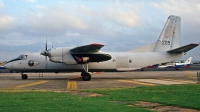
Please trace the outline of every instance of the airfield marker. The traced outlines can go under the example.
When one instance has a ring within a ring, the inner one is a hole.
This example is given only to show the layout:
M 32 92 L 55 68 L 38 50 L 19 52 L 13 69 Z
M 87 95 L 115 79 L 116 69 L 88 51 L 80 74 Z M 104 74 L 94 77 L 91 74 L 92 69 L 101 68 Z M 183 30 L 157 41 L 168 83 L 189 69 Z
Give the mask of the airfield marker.
M 76 81 L 69 81 L 68 79 L 67 84 L 67 88 L 65 89 L 70 90 L 74 91 L 77 90 L 77 85 Z
M 135 81 L 127 80 L 117 80 L 121 82 L 132 83 L 141 85 L 154 86 L 157 84 L 153 84 L 144 82 Z
M 47 81 L 42 80 L 42 81 L 33 82 L 33 83 L 24 84 L 16 86 L 15 86 L 9 89 L 19 89 L 32 86 L 43 84 L 49 82 Z

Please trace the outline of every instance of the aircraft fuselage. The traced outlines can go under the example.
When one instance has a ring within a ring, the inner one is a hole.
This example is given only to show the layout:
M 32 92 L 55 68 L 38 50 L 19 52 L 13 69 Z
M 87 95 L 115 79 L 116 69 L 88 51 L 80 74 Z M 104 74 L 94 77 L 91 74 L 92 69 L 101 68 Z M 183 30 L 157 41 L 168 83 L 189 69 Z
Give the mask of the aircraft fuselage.
M 157 63 L 161 63 L 173 60 L 180 58 L 183 54 L 172 54 L 165 52 L 155 52 L 135 53 L 123 53 L 117 52 L 115 53 L 108 53 L 110 54 L 112 58 L 110 60 L 101 62 L 94 62 L 88 63 L 88 68 L 89 72 L 107 71 L 111 72 L 120 71 L 130 71 L 134 70 L 139 69 L 145 66 Z M 83 68 L 81 64 L 70 64 L 70 65 L 63 63 L 57 63 L 49 61 L 48 56 L 47 59 L 47 63 L 45 57 L 41 55 L 38 53 L 29 53 L 31 54 L 27 54 L 21 55 L 25 57 L 21 58 L 14 59 L 14 60 L 9 62 L 4 66 L 9 69 L 13 71 L 22 72 L 82 72 Z M 85 65 L 87 64 L 82 64 Z

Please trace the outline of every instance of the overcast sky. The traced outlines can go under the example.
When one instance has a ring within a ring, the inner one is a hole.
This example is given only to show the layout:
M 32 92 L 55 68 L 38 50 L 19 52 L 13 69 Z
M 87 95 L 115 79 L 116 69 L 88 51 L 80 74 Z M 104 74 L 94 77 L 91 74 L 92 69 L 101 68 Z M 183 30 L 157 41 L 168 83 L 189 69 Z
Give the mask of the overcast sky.
M 169 15 L 176 15 L 181 17 L 181 45 L 185 45 L 191 43 L 200 43 L 200 0 L 67 0 L 0 0 L 0 61 L 6 61 L 15 58 L 22 53 L 33 52 L 40 52 L 44 50 L 46 36 L 48 40 L 48 48 L 51 48 L 53 42 L 53 47 L 74 47 L 78 45 L 83 45 L 97 42 L 105 45 L 101 51 L 121 51 L 127 51 L 143 45 L 157 41 L 167 19 Z M 186 53 L 188 54 L 182 59 L 185 59 L 192 56 L 194 60 L 200 60 L 200 47 L 198 47 Z

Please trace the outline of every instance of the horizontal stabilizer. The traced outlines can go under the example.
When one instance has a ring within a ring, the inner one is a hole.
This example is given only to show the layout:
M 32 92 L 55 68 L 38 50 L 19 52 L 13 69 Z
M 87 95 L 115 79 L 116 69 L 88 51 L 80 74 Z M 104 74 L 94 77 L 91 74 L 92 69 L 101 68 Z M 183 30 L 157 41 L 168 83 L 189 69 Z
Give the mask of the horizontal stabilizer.
M 70 50 L 71 52 L 80 53 L 94 52 L 98 52 L 104 45 L 96 43 L 92 44 L 82 46 L 76 47 Z
M 192 49 L 198 46 L 200 44 L 192 43 L 187 45 L 186 45 L 178 48 L 167 51 L 167 52 L 172 53 L 180 53 L 187 52 Z

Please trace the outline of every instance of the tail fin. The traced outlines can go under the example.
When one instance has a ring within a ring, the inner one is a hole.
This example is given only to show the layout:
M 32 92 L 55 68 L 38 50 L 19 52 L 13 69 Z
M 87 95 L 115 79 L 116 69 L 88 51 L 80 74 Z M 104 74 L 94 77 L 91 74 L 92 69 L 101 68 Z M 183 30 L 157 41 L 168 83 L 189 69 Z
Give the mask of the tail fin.
M 191 64 L 192 58 L 193 57 L 190 57 L 183 63 L 187 64 Z
M 156 43 L 156 44 L 153 51 L 166 51 L 177 48 L 180 46 L 180 30 L 181 18 L 177 16 L 169 16 L 169 17 L 160 36 L 157 42 Z
M 168 17 L 167 21 L 159 38 L 157 42 L 149 44 L 132 50 L 128 51 L 129 52 L 153 52 L 164 51 L 168 51 L 172 49 L 178 48 L 180 45 L 180 29 L 181 19 L 180 17 L 171 15 L 171 16 Z

